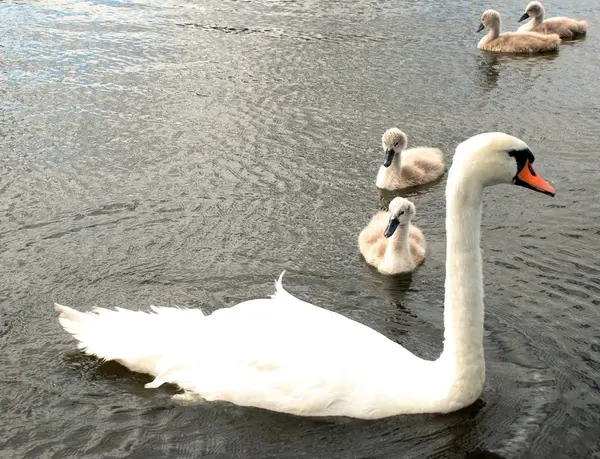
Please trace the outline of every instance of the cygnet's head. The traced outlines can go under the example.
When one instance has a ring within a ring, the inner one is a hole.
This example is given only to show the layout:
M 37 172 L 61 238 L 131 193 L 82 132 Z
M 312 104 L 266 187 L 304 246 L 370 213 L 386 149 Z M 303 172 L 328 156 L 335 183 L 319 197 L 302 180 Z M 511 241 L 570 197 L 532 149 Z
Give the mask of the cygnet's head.
M 382 146 L 386 155 L 383 165 L 385 167 L 389 167 L 392 163 L 395 154 L 400 152 L 406 149 L 408 142 L 406 134 L 399 129 L 394 127 L 387 130 L 382 137 Z
M 527 6 L 524 13 L 517 22 L 521 22 L 530 17 L 535 18 L 539 17 L 544 15 L 544 8 L 540 2 L 536 1 L 531 1 Z
M 407 225 L 416 213 L 415 207 L 413 203 L 407 199 L 400 197 L 396 197 L 391 202 L 389 206 L 390 216 L 389 222 L 383 235 L 388 238 L 392 236 L 396 230 L 401 225 Z
M 492 9 L 488 9 L 482 14 L 481 18 L 481 22 L 477 30 L 477 33 L 481 31 L 485 28 L 491 29 L 495 28 L 500 29 L 501 23 L 500 15 L 497 11 Z
M 533 168 L 535 157 L 526 143 L 515 137 L 499 132 L 493 132 L 475 135 L 457 146 L 449 176 L 449 180 L 472 181 L 477 181 L 483 186 L 489 186 L 502 183 L 518 185 L 553 196 L 555 192 L 554 187 L 544 180 Z

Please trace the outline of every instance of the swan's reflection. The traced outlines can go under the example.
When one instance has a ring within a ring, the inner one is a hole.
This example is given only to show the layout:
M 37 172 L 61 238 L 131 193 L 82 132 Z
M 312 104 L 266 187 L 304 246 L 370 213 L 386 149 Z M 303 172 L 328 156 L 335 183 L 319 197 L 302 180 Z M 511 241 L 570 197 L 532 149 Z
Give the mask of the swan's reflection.
M 553 61 L 558 57 L 558 53 L 554 52 L 544 53 L 533 55 L 502 53 L 491 52 L 483 50 L 479 50 L 480 58 L 477 67 L 478 82 L 480 87 L 486 91 L 492 90 L 498 87 L 498 82 L 503 66 L 508 65 L 516 61 L 525 61 L 536 63 L 523 68 L 509 67 L 509 71 L 517 71 L 522 72 L 529 69 L 529 73 L 536 68 L 537 63 L 545 61 Z

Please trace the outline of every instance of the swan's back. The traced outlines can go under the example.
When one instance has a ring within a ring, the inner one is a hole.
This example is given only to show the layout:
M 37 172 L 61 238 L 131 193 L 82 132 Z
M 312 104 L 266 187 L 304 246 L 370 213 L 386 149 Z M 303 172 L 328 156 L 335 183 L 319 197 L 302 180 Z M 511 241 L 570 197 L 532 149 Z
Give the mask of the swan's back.
M 218 310 L 206 319 L 211 330 L 210 337 L 211 354 L 172 361 L 157 377 L 159 383 L 168 382 L 175 383 L 207 400 L 223 400 L 246 406 L 252 406 L 299 415 L 322 416 L 348 415 L 358 417 L 382 417 L 390 414 L 380 410 L 386 405 L 385 398 L 402 386 L 412 387 L 414 379 L 409 374 L 400 380 L 399 361 L 420 373 L 430 370 L 431 364 L 420 359 L 379 333 L 344 316 L 299 300 L 284 290 L 280 279 L 276 285 L 276 294 L 270 299 L 254 300 Z
M 544 34 L 557 34 L 561 38 L 572 38 L 586 34 L 588 25 L 587 21 L 580 21 L 565 17 L 553 17 L 545 20 L 540 24 L 530 29 L 533 32 Z
M 544 35 L 539 33 L 529 32 L 505 32 L 496 38 L 487 40 L 487 37 L 482 38 L 478 46 L 479 49 L 497 52 L 504 52 L 525 54 L 529 54 L 555 51 L 558 47 L 561 41 L 559 36 L 555 34 L 549 35 Z

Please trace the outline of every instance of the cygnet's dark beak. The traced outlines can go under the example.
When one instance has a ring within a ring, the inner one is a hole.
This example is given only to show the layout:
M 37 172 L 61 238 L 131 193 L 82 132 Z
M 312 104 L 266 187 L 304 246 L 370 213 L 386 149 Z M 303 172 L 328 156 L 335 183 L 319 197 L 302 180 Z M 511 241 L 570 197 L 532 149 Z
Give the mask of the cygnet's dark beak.
M 390 219 L 388 224 L 383 235 L 387 238 L 391 237 L 399 226 L 400 222 L 397 218 L 394 217 Z
M 476 32 L 478 33 L 482 31 L 485 27 L 483 23 L 480 23 L 480 24 Z
M 387 149 L 385 153 L 386 153 L 386 157 L 383 163 L 383 166 L 387 168 L 388 167 L 391 165 L 394 157 L 395 151 L 392 147 L 391 149 Z
M 518 21 L 519 22 L 521 22 L 530 17 L 528 13 L 526 11 L 520 18 Z

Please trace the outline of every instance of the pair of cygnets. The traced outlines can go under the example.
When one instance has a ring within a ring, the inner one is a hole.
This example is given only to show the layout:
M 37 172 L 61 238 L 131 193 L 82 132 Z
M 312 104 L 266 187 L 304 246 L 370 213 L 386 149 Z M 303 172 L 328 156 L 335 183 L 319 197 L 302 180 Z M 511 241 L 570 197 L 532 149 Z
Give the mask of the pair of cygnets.
M 536 0 L 527 5 L 525 12 L 521 17 L 518 22 L 531 18 L 529 22 L 519 28 L 517 32 L 509 32 L 501 33 L 501 21 L 499 12 L 492 9 L 487 10 L 482 14 L 481 23 L 477 31 L 478 33 L 485 28 L 489 30 L 488 34 L 479 41 L 478 48 L 486 51 L 520 53 L 530 54 L 553 51 L 557 49 L 562 39 L 570 39 L 585 35 L 588 25 L 587 21 L 580 21 L 564 17 L 558 17 L 545 19 L 545 10 L 542 4 Z
M 405 198 L 397 197 L 390 202 L 389 211 L 379 211 L 359 235 L 359 250 L 367 262 L 384 274 L 396 274 L 413 271 L 425 258 L 425 239 L 420 229 L 410 223 L 416 212 L 414 204 Z M 382 136 L 382 145 L 386 156 L 378 174 L 376 184 L 379 189 L 396 190 L 428 183 L 442 176 L 445 170 L 443 154 L 440 149 L 425 147 L 406 149 L 408 142 L 406 134 L 397 128 L 391 128 Z

